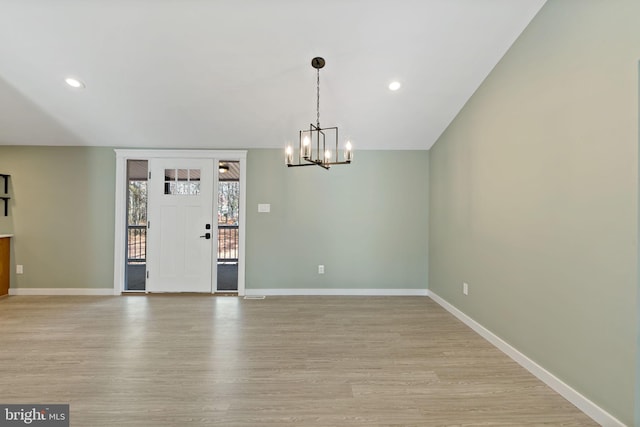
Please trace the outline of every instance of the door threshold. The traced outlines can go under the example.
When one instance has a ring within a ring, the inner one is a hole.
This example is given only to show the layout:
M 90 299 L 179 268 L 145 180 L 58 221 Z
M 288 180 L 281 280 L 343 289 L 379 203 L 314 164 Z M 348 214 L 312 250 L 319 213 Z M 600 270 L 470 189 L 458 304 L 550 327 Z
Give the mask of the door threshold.
M 224 296 L 222 297 L 229 296 L 238 296 L 238 292 L 236 291 L 219 291 L 221 292 L 216 292 L 213 294 L 211 295 L 216 296 Z

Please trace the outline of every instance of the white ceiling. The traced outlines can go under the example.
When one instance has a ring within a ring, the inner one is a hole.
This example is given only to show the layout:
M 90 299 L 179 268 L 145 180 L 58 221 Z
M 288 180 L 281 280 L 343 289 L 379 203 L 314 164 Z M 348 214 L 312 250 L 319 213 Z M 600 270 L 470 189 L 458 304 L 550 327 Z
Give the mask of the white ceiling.
M 323 56 L 328 64 L 321 72 L 320 124 L 324 126 L 339 126 L 341 136 L 350 137 L 356 149 L 429 149 L 546 0 L 82 0 L 0 0 L 0 145 L 73 145 L 175 148 L 281 148 L 297 139 L 298 130 L 315 122 L 315 71 L 309 63 L 314 56 Z M 86 83 L 85 90 L 72 89 L 63 82 L 67 76 L 76 76 Z M 396 78 L 403 86 L 395 93 L 386 87 Z

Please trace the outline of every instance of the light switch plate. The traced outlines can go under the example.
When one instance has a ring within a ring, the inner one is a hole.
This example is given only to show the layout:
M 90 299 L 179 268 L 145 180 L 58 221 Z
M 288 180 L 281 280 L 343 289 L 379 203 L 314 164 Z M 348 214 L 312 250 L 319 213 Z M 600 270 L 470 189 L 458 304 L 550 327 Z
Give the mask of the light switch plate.
M 258 212 L 261 213 L 269 213 L 270 211 L 270 204 L 258 204 Z

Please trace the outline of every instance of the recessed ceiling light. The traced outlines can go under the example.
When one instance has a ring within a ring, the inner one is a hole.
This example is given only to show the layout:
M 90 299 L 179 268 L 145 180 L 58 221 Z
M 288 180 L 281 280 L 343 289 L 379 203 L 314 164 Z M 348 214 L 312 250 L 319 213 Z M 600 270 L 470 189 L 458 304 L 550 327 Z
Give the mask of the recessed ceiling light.
M 401 83 L 397 81 L 394 81 L 390 83 L 389 86 L 388 86 L 391 91 L 396 91 L 401 87 Z
M 66 78 L 65 81 L 68 85 L 74 88 L 85 88 L 85 84 L 81 81 L 75 78 L 74 78 L 68 77 L 70 78 Z

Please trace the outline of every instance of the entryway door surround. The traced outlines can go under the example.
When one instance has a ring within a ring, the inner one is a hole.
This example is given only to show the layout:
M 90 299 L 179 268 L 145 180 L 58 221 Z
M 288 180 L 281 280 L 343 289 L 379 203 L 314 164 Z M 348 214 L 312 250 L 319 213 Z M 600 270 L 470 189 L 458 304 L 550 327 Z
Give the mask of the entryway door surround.
M 240 211 L 238 251 L 238 295 L 243 296 L 245 292 L 245 269 L 244 248 L 245 238 L 246 150 L 140 150 L 116 149 L 116 210 L 114 265 L 114 294 L 119 295 L 125 288 L 127 180 L 126 167 L 127 160 L 148 160 L 152 177 L 149 189 L 149 250 L 147 292 L 215 292 L 217 280 L 217 266 L 213 259 L 216 248 L 217 219 L 214 214 L 217 210 L 217 176 L 214 165 L 220 160 L 238 161 L 240 165 Z M 210 238 L 203 237 L 208 231 Z M 203 174 L 199 182 L 198 174 Z M 206 229 L 208 223 L 211 229 Z

